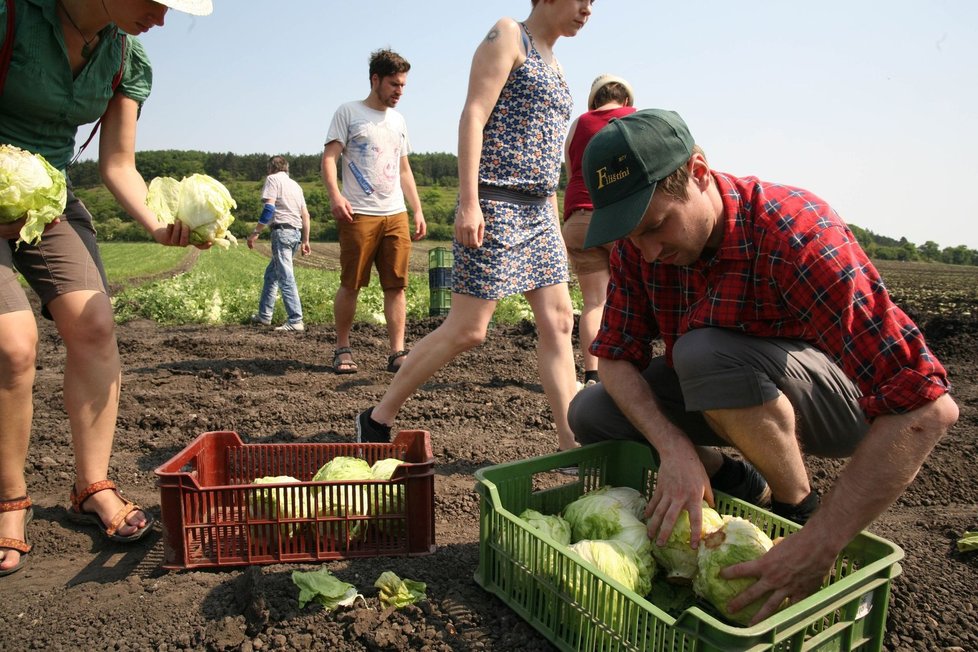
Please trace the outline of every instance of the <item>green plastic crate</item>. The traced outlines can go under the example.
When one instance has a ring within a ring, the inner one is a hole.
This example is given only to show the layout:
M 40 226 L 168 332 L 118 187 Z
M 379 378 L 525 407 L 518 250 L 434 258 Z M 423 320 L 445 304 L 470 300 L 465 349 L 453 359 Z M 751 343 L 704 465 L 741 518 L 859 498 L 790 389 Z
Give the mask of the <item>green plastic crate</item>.
M 655 481 L 656 463 L 650 448 L 635 442 L 608 442 L 521 461 L 479 469 L 475 475 L 481 506 L 479 566 L 475 574 L 476 583 L 497 596 L 561 650 L 586 652 L 731 651 L 805 651 L 882 650 L 891 580 L 899 574 L 903 552 L 897 545 L 863 531 L 844 549 L 824 586 L 815 594 L 751 627 L 732 626 L 717 618 L 706 603 L 693 605 L 675 616 L 604 575 L 546 535 L 530 527 L 517 516 L 528 507 L 552 515 L 583 494 L 605 485 L 632 487 L 649 496 Z M 773 538 L 796 531 L 799 526 L 748 503 L 717 493 L 718 512 L 748 518 Z M 573 575 L 573 585 L 582 587 L 587 604 L 581 604 L 554 579 Z M 555 474 L 556 468 L 578 466 L 578 478 Z

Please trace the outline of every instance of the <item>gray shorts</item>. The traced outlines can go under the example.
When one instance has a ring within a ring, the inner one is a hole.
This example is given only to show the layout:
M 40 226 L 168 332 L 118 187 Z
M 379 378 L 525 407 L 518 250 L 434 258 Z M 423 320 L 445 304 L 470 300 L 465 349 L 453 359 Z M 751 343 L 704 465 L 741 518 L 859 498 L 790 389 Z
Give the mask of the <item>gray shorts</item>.
M 17 277 L 15 270 L 22 275 L 40 298 L 43 316 L 51 318 L 45 306 L 52 300 L 66 293 L 82 290 L 91 290 L 107 293 L 108 286 L 98 248 L 91 215 L 81 201 L 77 199 L 69 189 L 66 210 L 59 223 L 48 228 L 36 246 L 21 242 L 19 248 L 14 240 L 0 241 L 0 314 L 31 309 L 27 296 Z
M 694 444 L 710 446 L 728 446 L 707 423 L 702 411 L 751 407 L 763 404 L 784 394 L 795 408 L 798 438 L 805 453 L 823 457 L 849 457 L 870 427 L 858 404 L 859 392 L 842 370 L 811 344 L 795 340 L 758 338 L 723 329 L 707 328 L 691 331 L 678 339 L 673 350 L 674 369 L 667 366 L 663 357 L 654 358 L 642 375 L 659 401 L 666 417 L 686 433 Z M 568 416 L 577 440 L 583 445 L 611 439 L 647 441 L 631 424 L 600 383 L 580 391 L 570 405 Z

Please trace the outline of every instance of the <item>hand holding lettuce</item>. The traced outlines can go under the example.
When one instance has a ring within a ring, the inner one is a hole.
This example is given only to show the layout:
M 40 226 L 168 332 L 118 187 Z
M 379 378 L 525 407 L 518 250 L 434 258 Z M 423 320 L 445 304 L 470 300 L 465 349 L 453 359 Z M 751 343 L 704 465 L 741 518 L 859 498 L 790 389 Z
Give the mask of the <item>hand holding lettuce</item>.
M 771 548 L 772 542 L 764 532 L 746 519 L 721 515 L 705 503 L 702 507 L 702 531 L 698 549 L 691 548 L 690 520 L 687 511 L 681 513 L 665 546 L 658 546 L 648 536 L 647 524 L 634 516 L 646 501 L 640 493 L 631 488 L 606 486 L 585 494 L 565 506 L 560 515 L 547 516 L 532 509 L 525 510 L 519 515 L 530 527 L 547 532 L 557 543 L 562 543 L 561 528 L 570 528 L 572 545 L 567 546 L 600 571 L 641 595 L 670 596 L 691 605 L 695 595 L 710 603 L 730 622 L 747 625 L 765 601 L 761 599 L 733 614 L 727 607 L 729 601 L 755 582 L 755 578 L 724 579 L 719 574 L 723 568 L 760 557 Z M 573 572 L 560 577 L 563 586 L 581 603 L 585 602 L 584 587 L 575 583 Z M 536 564 L 531 573 L 545 573 L 559 565 L 553 563 Z M 664 568 L 665 583 L 654 582 L 658 565 Z M 680 611 L 686 608 L 676 601 L 672 608 Z
M 66 180 L 63 174 L 48 163 L 43 157 L 10 145 L 0 145 L 0 224 L 9 224 L 24 219 L 24 223 L 19 232 L 18 242 L 37 244 L 41 239 L 45 227 L 63 214 L 66 206 L 67 190 Z
M 691 547 L 691 527 L 688 511 L 684 510 L 680 514 L 670 535 L 665 545 L 660 547 L 653 542 L 651 551 L 656 560 L 667 570 L 667 581 L 678 584 L 690 584 L 697 571 L 697 550 Z M 723 521 L 719 513 L 712 509 L 704 502 L 702 508 L 702 523 L 700 541 L 708 534 L 722 525 Z
M 164 224 L 172 224 L 178 221 L 186 225 L 191 231 L 190 242 L 195 245 L 216 244 L 226 249 L 237 240 L 228 230 L 234 219 L 230 211 L 237 206 L 226 187 L 214 178 L 201 174 L 194 174 L 179 181 L 170 177 L 158 177 L 153 179 L 149 185 L 146 204 Z
M 732 565 L 754 560 L 764 555 L 773 545 L 771 539 L 750 521 L 737 517 L 725 516 L 721 527 L 706 535 L 702 541 L 697 556 L 697 572 L 693 581 L 693 589 L 696 594 L 706 599 L 729 620 L 746 626 L 766 601 L 767 595 L 736 612 L 730 612 L 727 603 L 758 580 L 751 578 L 724 579 L 719 575 L 722 569 Z

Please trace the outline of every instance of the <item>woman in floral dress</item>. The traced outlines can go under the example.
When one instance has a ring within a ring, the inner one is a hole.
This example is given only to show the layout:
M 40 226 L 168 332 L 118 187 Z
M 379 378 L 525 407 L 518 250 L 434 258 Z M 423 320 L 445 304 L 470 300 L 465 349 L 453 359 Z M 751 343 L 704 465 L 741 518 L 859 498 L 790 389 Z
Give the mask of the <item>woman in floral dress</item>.
M 571 339 L 573 320 L 566 253 L 560 232 L 556 194 L 563 152 L 562 147 L 572 111 L 572 97 L 552 48 L 559 37 L 576 35 L 591 16 L 593 0 L 534 0 L 530 16 L 521 23 L 507 17 L 496 22 L 473 56 L 467 97 L 459 126 L 459 199 L 455 222 L 452 308 L 442 325 L 419 342 L 396 375 L 380 403 L 357 416 L 358 441 L 389 441 L 390 428 L 400 408 L 419 386 L 460 353 L 483 343 L 498 300 L 522 292 L 533 310 L 537 325 L 539 375 L 554 416 L 560 450 L 577 446 L 567 423 L 567 407 L 577 388 Z

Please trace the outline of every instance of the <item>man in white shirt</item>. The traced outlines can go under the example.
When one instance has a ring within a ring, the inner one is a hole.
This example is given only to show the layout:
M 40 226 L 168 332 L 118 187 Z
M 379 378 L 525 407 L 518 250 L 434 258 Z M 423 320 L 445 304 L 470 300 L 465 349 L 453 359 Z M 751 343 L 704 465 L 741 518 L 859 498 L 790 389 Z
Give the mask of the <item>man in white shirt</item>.
M 272 156 L 268 162 L 268 173 L 262 192 L 263 211 L 258 223 L 247 239 L 248 248 L 254 249 L 254 244 L 265 225 L 269 225 L 271 230 L 272 257 L 264 273 L 264 281 L 258 311 L 252 318 L 252 323 L 266 326 L 270 325 L 277 295 L 280 289 L 288 320 L 274 330 L 286 332 L 304 332 L 303 314 L 293 269 L 293 259 L 296 252 L 306 255 L 310 254 L 310 219 L 302 189 L 288 174 L 289 164 L 283 156 Z
M 366 99 L 342 104 L 335 113 L 328 131 L 322 161 L 322 176 L 329 193 L 332 214 L 337 220 L 340 246 L 341 282 L 333 303 L 337 338 L 333 364 L 335 374 L 348 374 L 357 372 L 350 345 L 350 336 L 360 289 L 370 284 L 371 266 L 376 266 L 384 296 L 384 310 L 391 350 L 387 370 L 395 373 L 406 353 L 404 341 L 406 314 L 406 292 L 411 242 L 426 236 L 426 226 L 418 193 L 408 158 L 410 148 L 405 120 L 394 109 L 403 92 L 410 64 L 397 53 L 386 49 L 372 52 L 369 65 L 370 92 Z M 410 206 L 414 222 L 413 237 L 410 231 L 405 199 Z M 342 192 L 338 172 L 342 154 Z

